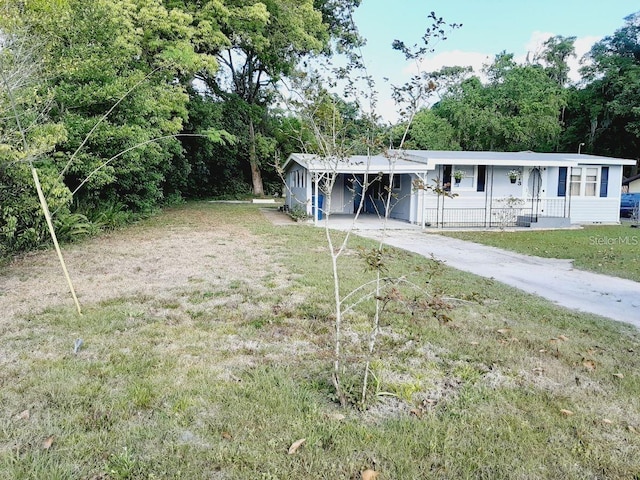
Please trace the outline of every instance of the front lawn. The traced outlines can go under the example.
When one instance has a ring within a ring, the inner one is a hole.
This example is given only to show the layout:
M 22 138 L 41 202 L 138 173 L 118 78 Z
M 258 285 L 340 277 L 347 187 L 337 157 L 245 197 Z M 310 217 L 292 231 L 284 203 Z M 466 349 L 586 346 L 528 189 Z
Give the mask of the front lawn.
M 199 203 L 174 208 L 126 229 L 64 248 L 85 313 L 78 317 L 61 281 L 53 252 L 32 253 L 0 270 L 0 479 L 361 479 L 366 468 L 379 473 L 378 480 L 487 478 L 494 479 L 627 479 L 637 477 L 640 467 L 640 338 L 635 327 L 556 307 L 552 303 L 490 280 L 461 272 L 394 248 L 385 262 L 389 277 L 400 275 L 431 292 L 433 302 L 424 304 L 399 290 L 385 307 L 378 348 L 372 359 L 371 400 L 366 410 L 337 405 L 331 380 L 334 336 L 329 262 L 323 230 L 303 225 L 273 227 L 256 206 Z M 371 307 L 364 302 L 344 320 L 345 388 L 355 397 L 360 388 Z M 344 292 L 370 279 L 358 247 L 369 248 L 373 243 L 355 237 L 344 259 Z M 447 304 L 453 306 L 439 322 L 431 313 Z M 84 340 L 76 354 L 72 350 L 78 338 Z
M 574 259 L 574 267 L 591 271 L 640 281 L 640 229 L 631 228 L 628 224 L 616 226 L 587 226 L 582 229 L 570 230 L 518 231 L 500 231 L 438 232 L 444 235 L 505 249 L 525 254 L 551 258 Z

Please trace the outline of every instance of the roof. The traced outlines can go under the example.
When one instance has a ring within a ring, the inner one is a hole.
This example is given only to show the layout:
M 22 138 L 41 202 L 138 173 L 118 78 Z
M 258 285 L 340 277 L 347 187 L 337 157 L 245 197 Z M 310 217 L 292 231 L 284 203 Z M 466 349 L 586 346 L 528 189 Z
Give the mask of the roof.
M 564 166 L 595 165 L 636 165 L 636 160 L 624 159 L 584 154 L 560 153 L 541 153 L 529 151 L 515 152 L 469 151 L 405 150 L 397 151 L 404 158 L 414 161 L 434 166 L 443 164 L 470 165 L 521 166 Z
M 556 166 L 571 167 L 583 165 L 636 165 L 636 160 L 624 159 L 584 154 L 560 153 L 540 153 L 528 151 L 518 152 L 462 151 L 409 150 L 389 150 L 387 155 L 377 155 L 373 156 L 357 155 L 342 159 L 311 154 L 292 153 L 283 166 L 285 171 L 289 169 L 294 161 L 311 172 L 324 172 L 333 171 L 341 173 L 363 174 L 369 172 L 398 173 L 423 173 L 434 170 L 437 166 L 450 164 L 461 165 L 488 165 L 514 167 L 552 167 Z
M 285 171 L 289 169 L 294 161 L 311 172 L 321 172 L 334 171 L 340 173 L 362 174 L 375 172 L 390 173 L 392 170 L 394 174 L 410 173 L 425 173 L 430 169 L 428 165 L 412 161 L 380 155 L 371 156 L 361 155 L 351 156 L 345 159 L 339 159 L 335 157 L 331 157 L 325 158 L 318 155 L 294 153 L 288 158 L 283 167 Z
M 627 185 L 635 181 L 640 180 L 640 174 L 638 174 L 628 178 L 624 178 L 622 182 L 623 185 Z

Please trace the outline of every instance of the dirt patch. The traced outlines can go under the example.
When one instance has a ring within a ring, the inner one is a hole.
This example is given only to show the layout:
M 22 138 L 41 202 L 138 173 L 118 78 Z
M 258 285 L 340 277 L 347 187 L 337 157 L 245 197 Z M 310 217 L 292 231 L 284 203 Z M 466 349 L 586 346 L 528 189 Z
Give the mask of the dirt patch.
M 208 291 L 215 290 L 215 286 L 248 285 L 255 292 L 265 292 L 269 290 L 262 280 L 269 277 L 271 286 L 283 287 L 286 280 L 281 266 L 275 264 L 258 237 L 240 225 L 233 226 L 216 220 L 216 214 L 212 211 L 210 216 L 189 209 L 176 209 L 162 215 L 162 222 L 148 221 L 140 225 L 63 248 L 64 256 L 82 307 L 118 298 L 135 297 L 162 299 L 175 298 L 177 289 L 195 290 L 200 287 Z M 0 326 L 5 327 L 18 317 L 28 314 L 36 314 L 50 308 L 73 306 L 73 302 L 56 256 L 52 249 L 22 256 L 4 268 L 0 275 Z

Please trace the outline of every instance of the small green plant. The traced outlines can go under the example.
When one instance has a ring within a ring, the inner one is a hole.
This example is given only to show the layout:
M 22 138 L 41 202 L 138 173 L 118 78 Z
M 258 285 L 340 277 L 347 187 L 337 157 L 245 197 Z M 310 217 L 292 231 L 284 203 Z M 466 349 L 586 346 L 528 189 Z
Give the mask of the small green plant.
M 516 183 L 515 182 L 521 175 L 521 173 L 519 169 L 513 169 L 508 172 L 507 173 L 508 178 L 510 179 L 512 183 Z
M 300 221 L 304 221 L 308 219 L 309 217 L 305 209 L 298 205 L 298 206 L 293 207 L 289 212 L 289 216 L 294 220 L 297 222 Z
M 454 179 L 458 182 L 462 180 L 465 176 L 465 172 L 461 170 L 455 170 L 452 175 Z

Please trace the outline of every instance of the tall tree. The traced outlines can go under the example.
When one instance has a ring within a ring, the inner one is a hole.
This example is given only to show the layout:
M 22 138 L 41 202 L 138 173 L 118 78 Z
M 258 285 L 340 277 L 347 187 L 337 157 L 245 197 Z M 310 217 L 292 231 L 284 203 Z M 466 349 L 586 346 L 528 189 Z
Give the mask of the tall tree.
M 42 47 L 46 76 L 55 99 L 50 114 L 55 120 L 64 124 L 68 132 L 68 139 L 57 146 L 54 158 L 66 184 L 75 191 L 79 186 L 78 200 L 88 208 L 108 201 L 122 203 L 138 210 L 153 208 L 186 177 L 188 166 L 181 154 L 180 143 L 170 137 L 179 133 L 187 113 L 186 107 L 188 96 L 179 80 L 191 77 L 196 70 L 216 69 L 214 57 L 194 52 L 194 40 L 199 33 L 192 24 L 193 17 L 182 10 L 165 8 L 161 0 L 102 1 L 58 0 L 59 1 L 8 2 L 3 18 L 18 18 L 29 31 L 45 41 Z
M 527 150 L 550 151 L 555 150 L 561 130 L 559 119 L 561 110 L 566 102 L 566 96 L 563 88 L 539 65 L 520 65 L 515 62 L 512 55 L 502 52 L 484 71 L 490 81 L 484 86 L 478 77 L 470 77 L 451 89 L 433 109 L 436 114 L 448 120 L 455 130 L 457 139 L 461 147 L 467 150 L 487 150 L 510 151 Z
M 545 41 L 543 50 L 534 58 L 534 61 L 543 65 L 547 71 L 548 75 L 553 79 L 561 86 L 566 86 L 569 79 L 568 75 L 570 70 L 568 63 L 569 57 L 576 57 L 574 44 L 577 37 L 564 37 L 559 35 L 551 37 Z
M 640 12 L 626 17 L 624 26 L 592 47 L 588 57 L 592 62 L 581 70 L 587 85 L 573 97 L 578 101 L 572 106 L 570 132 L 575 138 L 576 135 L 586 143 L 589 150 L 602 154 L 628 158 L 640 158 Z
M 258 149 L 260 130 L 276 83 L 284 76 L 290 75 L 305 54 L 320 53 L 325 49 L 329 38 L 328 26 L 324 24 L 322 12 L 316 9 L 312 0 L 227 0 L 223 5 L 220 1 L 207 2 L 197 13 L 200 24 L 220 22 L 222 35 L 226 38 L 224 45 L 210 49 L 210 45 L 202 44 L 203 49 L 216 56 L 221 68 L 215 75 L 205 71 L 200 72 L 199 76 L 214 95 L 224 100 L 239 99 L 244 104 L 238 112 L 244 119 L 248 149 L 247 158 L 250 167 L 254 195 L 264 195 Z

